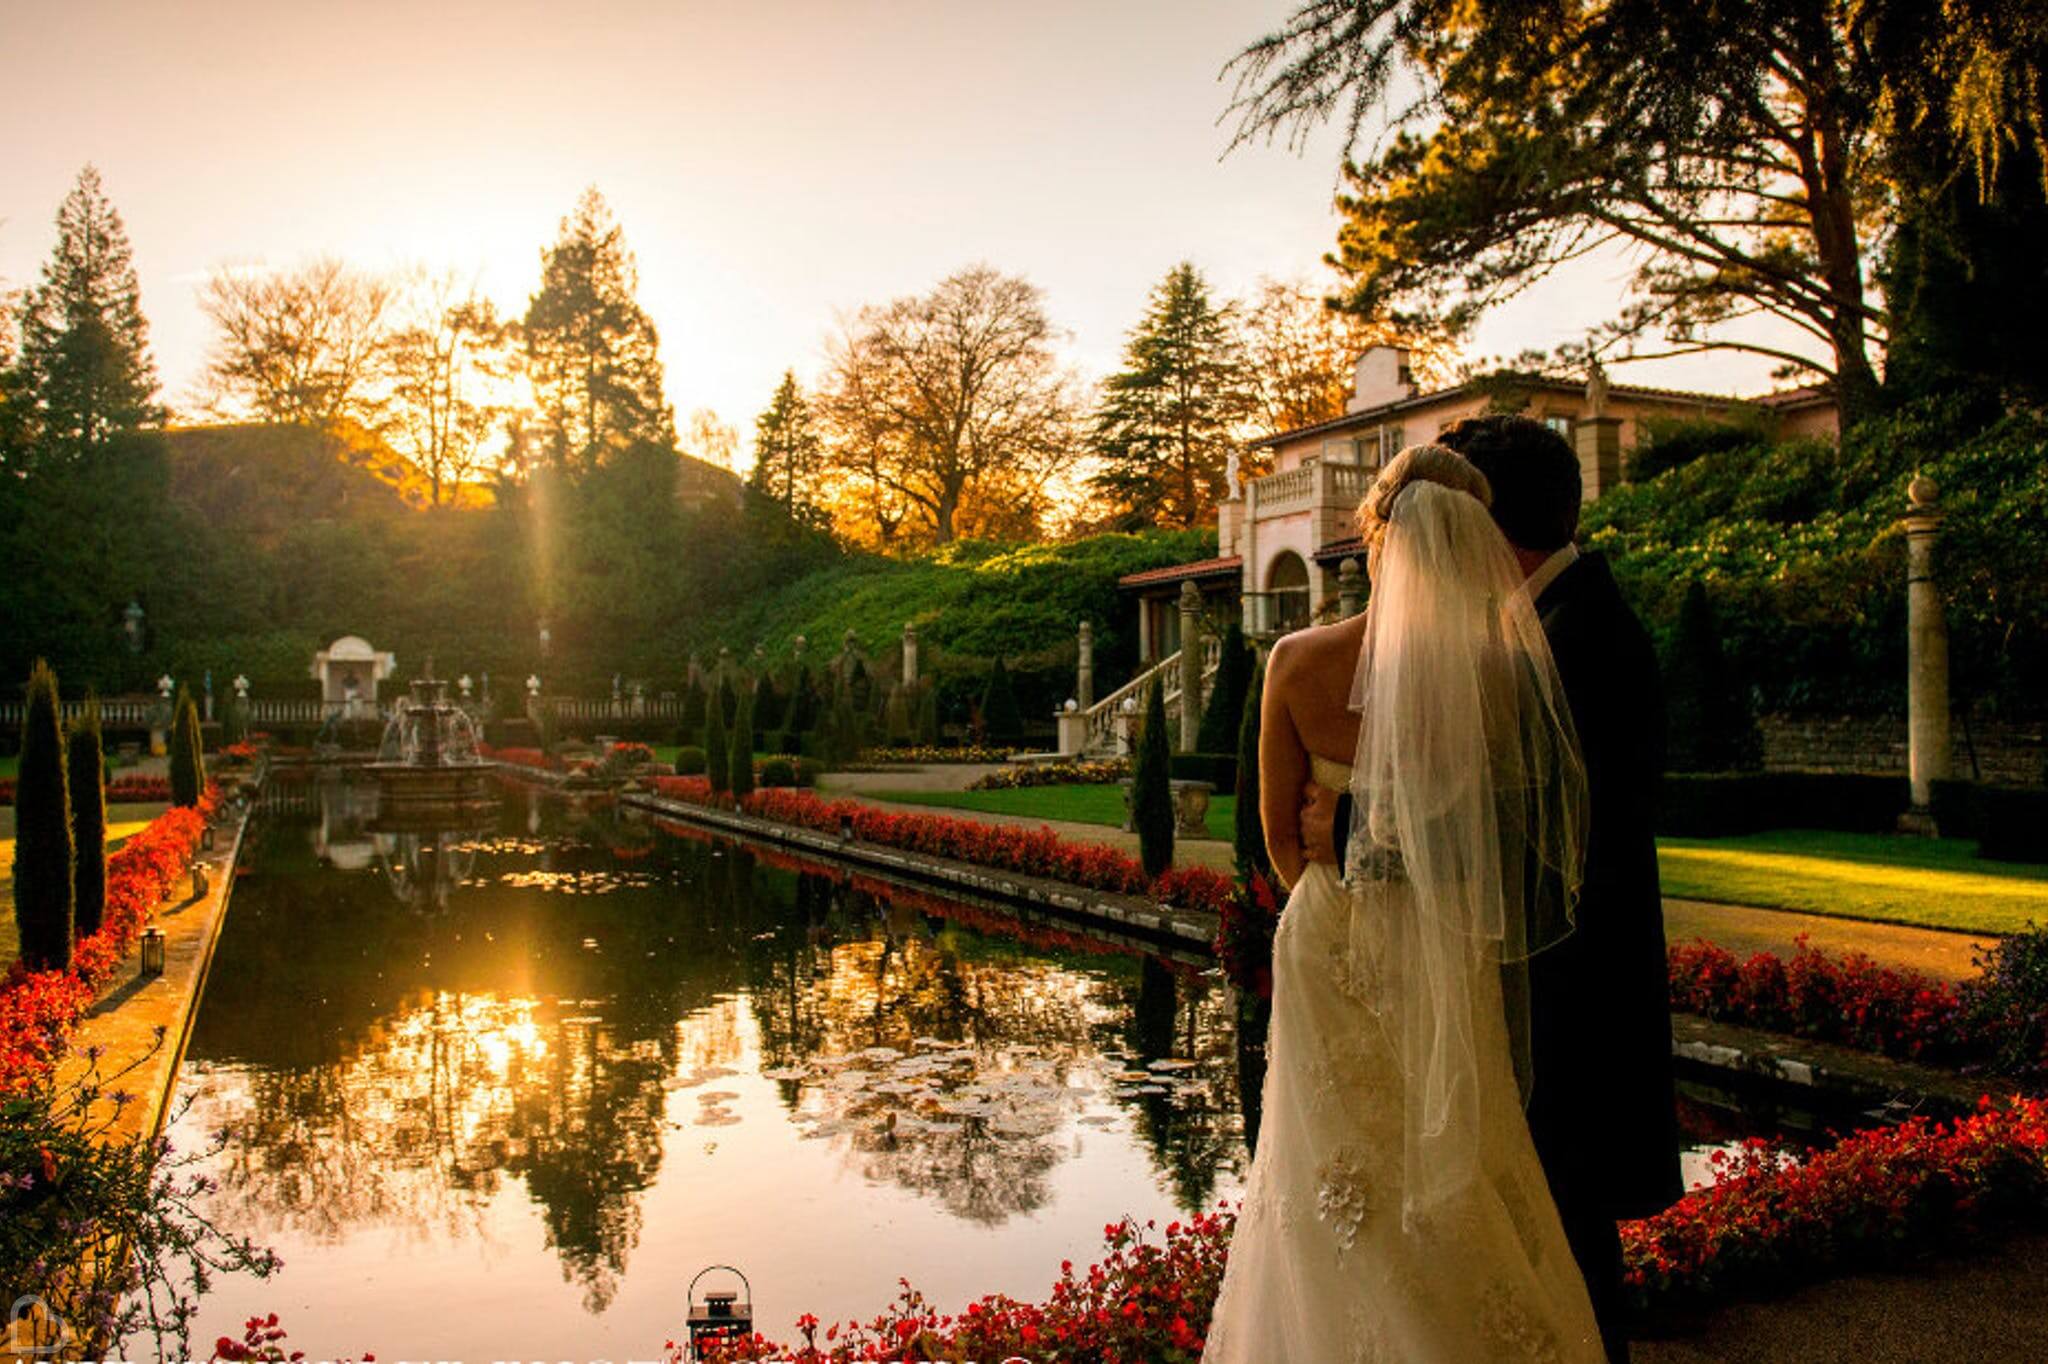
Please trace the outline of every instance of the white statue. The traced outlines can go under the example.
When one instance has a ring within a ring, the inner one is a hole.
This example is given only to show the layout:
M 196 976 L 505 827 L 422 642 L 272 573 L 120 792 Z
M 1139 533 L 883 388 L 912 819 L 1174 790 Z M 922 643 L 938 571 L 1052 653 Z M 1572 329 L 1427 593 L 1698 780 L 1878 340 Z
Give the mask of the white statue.
M 1595 359 L 1592 363 L 1586 390 L 1586 401 L 1589 418 L 1600 418 L 1606 415 L 1609 387 L 1609 382 L 1601 365 Z
M 530 674 L 526 684 L 529 695 L 538 697 L 541 690 L 541 680 L 537 674 Z
M 245 674 L 238 674 L 233 680 L 232 684 L 238 701 L 247 701 L 251 684 Z
M 1226 493 L 1225 500 L 1235 500 L 1239 495 L 1241 460 L 1239 452 L 1234 449 L 1227 455 L 1226 466 Z
M 466 701 L 471 697 L 473 682 L 471 676 L 466 673 L 459 678 L 457 683 L 460 695 Z
M 175 688 L 175 680 L 167 673 L 158 678 L 157 685 L 160 695 L 166 700 L 170 699 Z

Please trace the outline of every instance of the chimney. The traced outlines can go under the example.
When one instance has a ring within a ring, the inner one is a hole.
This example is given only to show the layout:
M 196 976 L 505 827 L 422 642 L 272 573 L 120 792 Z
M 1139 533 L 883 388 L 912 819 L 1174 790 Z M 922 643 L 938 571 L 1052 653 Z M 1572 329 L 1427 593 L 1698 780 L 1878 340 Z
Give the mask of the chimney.
M 1389 345 L 1376 345 L 1364 352 L 1356 362 L 1354 394 L 1347 404 L 1347 413 L 1355 413 L 1378 407 L 1413 396 L 1415 389 L 1410 370 L 1408 348 Z

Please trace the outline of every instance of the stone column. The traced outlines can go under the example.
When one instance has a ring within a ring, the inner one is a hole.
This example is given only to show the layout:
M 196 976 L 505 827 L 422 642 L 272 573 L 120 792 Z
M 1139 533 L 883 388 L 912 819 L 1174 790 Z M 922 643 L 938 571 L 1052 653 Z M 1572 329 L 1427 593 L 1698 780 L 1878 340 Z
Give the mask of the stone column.
M 907 693 L 914 691 L 918 683 L 918 638 L 914 623 L 906 622 L 902 635 L 902 683 Z
M 1255 595 L 1260 589 L 1257 534 L 1259 480 L 1253 479 L 1246 482 L 1242 518 L 1238 536 L 1238 551 L 1242 558 L 1240 589 L 1241 599 L 1241 628 L 1249 635 L 1261 634 L 1266 623 L 1262 617 L 1265 613 L 1254 608 Z
M 1591 502 L 1619 485 L 1621 479 L 1620 418 L 1601 415 L 1580 418 L 1574 429 L 1574 442 L 1581 469 L 1583 502 Z
M 714 691 L 719 684 L 730 680 L 733 672 L 732 652 L 729 646 L 721 646 L 719 650 L 716 674 L 711 686 Z
M 1082 620 L 1078 626 L 1077 700 L 1080 708 L 1085 711 L 1093 705 L 1093 642 L 1092 625 L 1088 620 Z
M 1198 747 L 1201 713 L 1201 680 L 1202 658 L 1201 620 L 1202 598 L 1200 590 L 1191 579 L 1182 584 L 1179 600 L 1181 636 L 1178 662 L 1180 685 L 1180 749 L 1189 753 Z
M 1903 521 L 1907 542 L 1908 568 L 1908 758 L 1912 808 L 1900 820 L 1901 831 L 1933 835 L 1936 830 L 1931 808 L 1933 783 L 1949 778 L 1951 753 L 1947 633 L 1942 599 L 1934 571 L 1934 550 L 1943 515 L 1939 507 L 1937 485 L 1923 476 L 1916 476 L 1909 486 L 1910 509 Z
M 1339 587 L 1340 618 L 1348 619 L 1358 613 L 1362 605 L 1363 575 L 1359 559 L 1352 555 L 1341 560 L 1338 573 Z

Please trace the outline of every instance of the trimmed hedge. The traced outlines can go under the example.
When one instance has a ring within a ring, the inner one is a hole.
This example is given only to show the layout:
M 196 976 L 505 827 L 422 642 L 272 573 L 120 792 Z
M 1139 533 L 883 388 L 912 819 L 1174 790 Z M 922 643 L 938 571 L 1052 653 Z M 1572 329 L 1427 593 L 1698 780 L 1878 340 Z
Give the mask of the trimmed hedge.
M 1978 839 L 1980 856 L 1988 859 L 2025 862 L 2048 862 L 2048 789 L 1977 784 L 1965 781 L 1947 781 L 1934 783 L 1933 799 L 1935 819 L 1943 835 Z
M 63 729 L 57 679 L 46 663 L 37 661 L 28 683 L 17 782 L 12 894 L 21 961 L 30 972 L 67 969 L 71 965 L 74 930 L 75 858 Z
M 1674 773 L 1664 776 L 1657 828 L 1659 834 L 1692 837 L 1734 836 L 1791 827 L 1853 832 L 1891 832 L 1910 803 L 1910 787 L 1904 777 L 1825 773 L 1789 772 L 1781 773 Z
M 694 745 L 685 745 L 679 748 L 673 766 L 674 773 L 678 775 L 704 775 L 708 769 L 708 757 L 704 748 Z
M 1210 782 L 1218 793 L 1236 793 L 1239 768 L 1239 756 L 1233 753 L 1215 752 L 1174 753 L 1169 760 L 1172 779 Z
M 89 699 L 84 714 L 68 728 L 66 743 L 67 778 L 74 844 L 74 934 L 78 937 L 90 936 L 101 928 L 106 902 L 106 772 L 97 699 Z

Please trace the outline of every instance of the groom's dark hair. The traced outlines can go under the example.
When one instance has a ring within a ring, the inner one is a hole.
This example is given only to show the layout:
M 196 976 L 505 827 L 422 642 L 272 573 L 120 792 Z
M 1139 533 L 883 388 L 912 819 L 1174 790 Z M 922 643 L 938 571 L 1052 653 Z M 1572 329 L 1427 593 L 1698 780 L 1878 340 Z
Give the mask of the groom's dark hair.
M 1488 415 L 1461 419 L 1439 434 L 1435 442 L 1459 453 L 1480 469 L 1492 487 L 1492 514 L 1506 537 L 1516 546 L 1533 551 L 1556 551 L 1571 541 L 1576 534 L 1582 498 L 1581 473 L 1576 453 L 1559 433 L 1538 421 L 1520 415 Z

